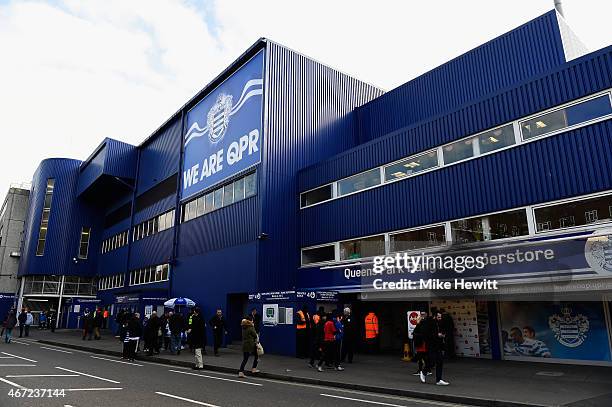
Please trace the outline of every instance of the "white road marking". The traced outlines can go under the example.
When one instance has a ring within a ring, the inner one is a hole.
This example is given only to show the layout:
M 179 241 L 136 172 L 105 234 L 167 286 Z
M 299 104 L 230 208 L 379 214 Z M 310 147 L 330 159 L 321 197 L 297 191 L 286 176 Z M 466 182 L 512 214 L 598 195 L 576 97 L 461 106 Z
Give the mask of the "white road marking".
M 10 356 L 0 356 L 0 359 L 11 359 L 14 357 Z
M 97 379 L 104 381 L 111 382 L 111 383 L 120 384 L 120 382 L 118 381 L 113 380 L 104 378 L 97 376 L 91 375 L 89 374 L 76 371 L 60 367 L 55 367 L 58 369 L 77 374 Z
M 52 348 L 42 346 L 39 348 L 44 349 L 59 352 L 65 353 L 72 354 L 73 352 L 63 350 Z
M 34 360 L 19 356 L 12 354 L 7 353 L 5 352 L 1 352 L 2 354 L 16 358 L 17 358 L 28 361 L 28 362 L 37 363 L 39 363 L 35 360 Z
M 371 404 L 387 406 L 392 407 L 406 407 L 408 406 L 382 402 L 360 399 L 353 398 L 334 395 L 322 393 L 319 395 L 326 397 L 328 397 L 340 399 L 351 401 L 367 403 Z
M 135 363 L 112 359 L 105 358 L 94 356 L 90 356 L 91 358 L 108 361 L 116 363 L 128 364 L 129 365 L 138 366 L 142 367 L 143 365 Z
M 77 391 L 110 391 L 123 390 L 123 388 L 115 387 L 110 387 L 108 388 L 80 388 L 66 389 L 62 389 L 62 390 L 74 392 Z
M 178 396 L 165 393 L 161 392 L 155 392 L 156 394 L 176 399 L 188 402 L 199 405 L 211 407 L 219 407 L 219 406 L 203 402 L 190 399 Z
M 36 367 L 36 365 L 32 364 L 0 364 L 0 367 Z
M 29 343 L 22 342 L 17 340 L 11 339 L 11 343 L 15 343 L 27 346 L 31 346 L 30 345 Z
M 40 377 L 79 377 L 79 375 L 75 374 L 33 374 L 29 375 L 8 375 L 4 377 L 11 378 L 19 378 Z
M 246 381 L 241 380 L 229 379 L 218 377 L 199 374 L 188 372 L 173 370 L 168 370 L 171 372 L 188 375 L 202 377 L 212 379 L 225 381 L 232 382 L 249 385 L 256 386 L 263 386 L 262 384 L 258 383 L 254 383 Z
M 10 381 L 2 378 L 0 376 L 0 381 L 8 384 L 12 386 L 12 387 L 16 387 L 21 389 L 25 389 L 26 388 L 20 385 Z

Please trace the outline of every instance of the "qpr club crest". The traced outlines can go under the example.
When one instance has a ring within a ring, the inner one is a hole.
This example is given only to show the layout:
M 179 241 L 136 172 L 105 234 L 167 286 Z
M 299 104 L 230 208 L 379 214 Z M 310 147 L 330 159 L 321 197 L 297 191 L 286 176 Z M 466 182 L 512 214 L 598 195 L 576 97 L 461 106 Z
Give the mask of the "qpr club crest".
M 612 234 L 605 236 L 598 236 L 589 238 L 586 243 L 585 248 L 585 256 L 588 263 L 597 273 L 612 273 Z M 609 229 L 597 231 L 594 233 L 609 233 Z
M 216 102 L 209 111 L 207 115 L 208 139 L 213 143 L 219 142 L 224 136 L 228 128 L 230 115 L 232 110 L 232 96 L 224 93 L 221 93 L 217 98 Z
M 573 317 L 571 308 L 567 307 L 563 307 L 561 310 L 561 314 L 555 314 L 549 317 L 549 326 L 558 342 L 567 347 L 574 348 L 580 346 L 586 340 L 590 325 L 587 317 L 581 314 L 574 315 Z

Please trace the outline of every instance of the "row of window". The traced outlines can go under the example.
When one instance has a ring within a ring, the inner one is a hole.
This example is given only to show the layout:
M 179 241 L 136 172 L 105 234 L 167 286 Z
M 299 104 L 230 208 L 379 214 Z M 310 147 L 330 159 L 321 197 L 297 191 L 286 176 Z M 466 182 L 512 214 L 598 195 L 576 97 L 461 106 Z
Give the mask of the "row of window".
M 43 256 L 44 252 L 48 227 L 49 220 L 55 180 L 54 178 L 49 178 L 47 180 L 44 200 L 39 231 L 39 233 L 36 251 L 36 256 Z
M 100 277 L 98 281 L 98 290 L 107 290 L 115 288 L 120 288 L 124 287 L 125 279 L 125 274 L 115 274 L 115 275 Z
M 540 137 L 550 136 L 577 126 L 589 124 L 595 120 L 601 120 L 612 115 L 611 93 L 607 92 L 583 100 L 562 106 L 524 120 L 519 120 L 422 153 L 348 177 L 300 194 L 300 207 L 304 208 L 309 206 L 363 190 L 410 177 L 434 169 L 494 152 L 521 143 L 527 142 Z
M 257 180 L 255 172 L 238 179 L 233 182 L 217 188 L 204 195 L 187 202 L 182 205 L 182 223 L 194 219 L 212 211 L 255 195 L 257 187 Z
M 171 210 L 156 216 L 133 227 L 133 240 L 135 241 L 155 234 L 161 232 L 174 226 L 175 216 L 175 210 L 173 209 Z
M 169 264 L 164 264 L 160 265 L 152 266 L 130 271 L 130 277 L 129 284 L 130 286 L 144 284 L 166 281 L 170 280 L 169 279 L 169 272 L 170 268 Z
M 612 222 L 612 194 L 536 206 L 531 211 L 525 208 L 452 221 L 407 231 L 395 232 L 302 249 L 302 265 L 325 262 L 340 261 L 370 257 L 391 253 L 423 249 L 445 245 L 451 242 L 461 244 L 527 236 L 533 233 L 540 233 L 603 223 Z M 530 231 L 529 223 L 530 217 L 533 221 L 534 231 Z
M 61 276 L 39 275 L 25 276 L 23 293 L 28 295 L 33 294 L 50 294 L 59 295 L 61 286 Z M 97 285 L 94 278 L 90 277 L 64 276 L 63 295 L 96 295 L 96 291 Z
M 106 239 L 102 242 L 101 251 L 102 254 L 115 250 L 128 244 L 129 238 L 128 234 L 129 234 L 128 230 L 116 234 Z

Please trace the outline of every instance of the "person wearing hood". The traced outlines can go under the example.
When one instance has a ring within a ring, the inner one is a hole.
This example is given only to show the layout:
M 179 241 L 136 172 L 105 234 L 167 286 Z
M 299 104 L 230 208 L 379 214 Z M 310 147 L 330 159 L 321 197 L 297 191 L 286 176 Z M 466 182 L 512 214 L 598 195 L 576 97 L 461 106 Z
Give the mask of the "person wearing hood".
M 4 332 L 5 338 L 5 343 L 11 343 L 12 333 L 12 331 L 17 324 L 17 320 L 16 313 L 15 309 L 11 309 L 6 319 L 6 323 Z
M 254 327 L 253 319 L 252 315 L 247 315 L 241 322 L 243 344 L 242 342 L 243 359 L 240 368 L 238 376 L 242 378 L 245 377 L 244 370 L 245 367 L 251 354 L 253 354 L 254 358 L 251 371 L 254 374 L 259 373 L 257 367 L 258 361 L 257 344 L 259 339 Z

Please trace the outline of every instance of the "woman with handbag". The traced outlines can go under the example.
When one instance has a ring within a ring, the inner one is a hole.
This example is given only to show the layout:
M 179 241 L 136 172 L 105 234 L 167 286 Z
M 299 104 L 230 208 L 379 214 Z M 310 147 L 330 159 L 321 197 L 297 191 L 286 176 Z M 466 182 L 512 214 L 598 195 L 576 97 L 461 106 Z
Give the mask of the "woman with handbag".
M 242 378 L 245 377 L 244 370 L 245 367 L 251 354 L 253 354 L 254 358 L 251 371 L 253 374 L 260 373 L 257 368 L 258 358 L 258 348 L 259 347 L 263 350 L 259 344 L 257 332 L 255 330 L 252 316 L 248 315 L 241 321 L 242 333 L 242 338 L 243 342 L 242 347 L 243 353 L 243 357 L 238 376 Z

